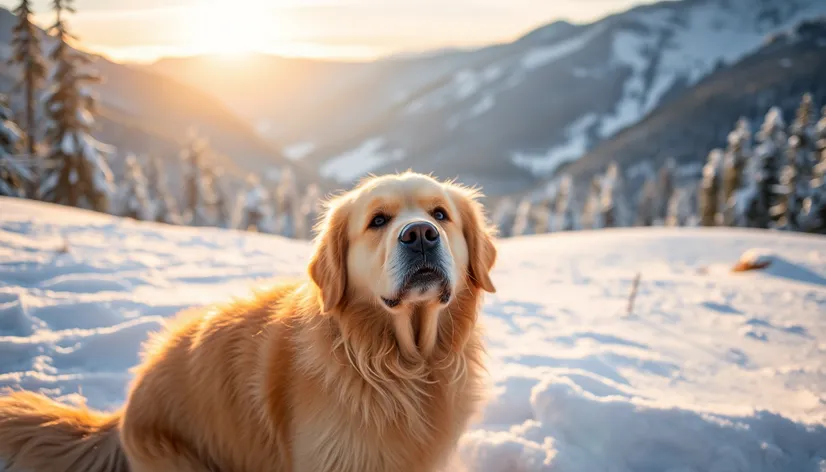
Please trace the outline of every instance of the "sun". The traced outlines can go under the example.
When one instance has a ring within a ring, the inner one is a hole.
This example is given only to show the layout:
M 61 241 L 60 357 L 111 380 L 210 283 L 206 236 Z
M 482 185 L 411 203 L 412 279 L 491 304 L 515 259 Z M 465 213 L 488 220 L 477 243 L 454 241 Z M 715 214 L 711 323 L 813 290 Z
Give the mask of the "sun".
M 232 8 L 232 5 L 220 5 L 216 2 L 203 2 L 208 4 L 196 6 L 187 20 L 188 25 L 187 48 L 197 54 L 202 54 L 228 56 L 240 56 L 261 49 L 264 45 L 266 33 L 273 28 L 271 15 L 266 15 L 266 11 L 262 8 Z

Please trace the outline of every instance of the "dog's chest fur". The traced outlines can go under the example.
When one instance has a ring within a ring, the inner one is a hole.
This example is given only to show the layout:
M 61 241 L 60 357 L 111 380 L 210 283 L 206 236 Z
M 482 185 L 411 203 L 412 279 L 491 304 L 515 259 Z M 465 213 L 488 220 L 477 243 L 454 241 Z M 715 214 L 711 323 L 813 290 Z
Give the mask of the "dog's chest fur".
M 304 421 L 292 424 L 294 471 L 357 472 L 387 471 L 430 472 L 445 463 L 478 402 L 477 373 L 474 369 L 465 369 L 462 374 L 448 380 L 448 371 L 433 368 L 424 379 L 416 381 L 400 380 L 373 386 L 349 366 L 341 366 L 339 372 L 327 372 L 330 378 L 308 377 L 301 380 L 304 398 L 295 398 L 295 405 Z M 318 395 L 305 395 L 309 391 L 318 392 Z

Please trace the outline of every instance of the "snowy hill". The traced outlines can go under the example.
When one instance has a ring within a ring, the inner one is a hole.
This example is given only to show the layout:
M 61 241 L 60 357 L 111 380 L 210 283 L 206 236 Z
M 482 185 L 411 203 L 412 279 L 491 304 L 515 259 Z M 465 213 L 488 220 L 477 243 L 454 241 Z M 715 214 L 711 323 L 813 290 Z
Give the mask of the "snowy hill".
M 294 155 L 318 167 L 322 174 L 344 183 L 370 171 L 378 173 L 408 168 L 480 183 L 492 194 L 510 192 L 549 175 L 559 166 L 574 160 L 601 141 L 634 124 L 663 103 L 676 98 L 716 69 L 730 65 L 759 48 L 768 36 L 792 27 L 802 20 L 826 14 L 826 3 L 820 0 L 673 0 L 636 8 L 584 26 L 559 22 L 541 28 L 511 43 L 469 51 L 375 62 L 362 65 L 303 61 L 294 76 L 281 59 L 284 73 L 276 86 L 258 86 L 255 90 L 272 90 L 272 97 L 250 100 L 249 88 L 232 85 L 249 81 L 250 73 L 223 72 L 222 96 L 245 117 L 263 123 L 272 139 L 302 151 Z M 155 69 L 205 88 L 218 81 L 191 62 L 180 60 L 156 65 Z M 318 84 L 335 84 L 320 94 Z M 272 75 L 260 74 L 260 85 Z M 353 165 L 354 156 L 360 157 L 360 166 Z
M 481 322 L 486 326 L 492 396 L 478 423 L 462 439 L 458 460 L 470 471 L 743 471 L 823 471 L 826 461 L 826 317 L 826 238 L 741 230 L 645 229 L 563 233 L 500 242 L 500 261 L 493 276 L 499 292 L 487 298 Z M 303 273 L 310 246 L 281 238 L 219 230 L 174 227 L 124 220 L 80 210 L 0 197 L 0 385 L 38 389 L 67 400 L 87 399 L 94 407 L 113 408 L 121 403 L 141 342 L 168 316 L 182 308 L 244 294 L 255 280 Z M 729 269 L 744 251 L 758 246 L 773 254 L 771 266 L 762 271 L 733 274 Z M 635 274 L 642 274 L 632 315 L 625 312 Z

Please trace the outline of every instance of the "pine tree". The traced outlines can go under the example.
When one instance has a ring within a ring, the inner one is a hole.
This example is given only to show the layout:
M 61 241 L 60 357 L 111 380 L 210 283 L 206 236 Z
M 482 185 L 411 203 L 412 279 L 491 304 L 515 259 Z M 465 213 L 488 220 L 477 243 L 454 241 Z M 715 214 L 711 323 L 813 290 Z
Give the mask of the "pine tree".
M 64 12 L 74 12 L 70 0 L 54 0 L 53 5 L 57 18 L 50 30 L 54 37 L 56 44 L 50 56 L 55 65 L 52 75 L 54 82 L 45 99 L 47 122 L 46 142 L 47 146 L 46 173 L 41 181 L 38 193 L 45 200 L 57 203 L 88 208 L 107 212 L 113 191 L 112 176 L 104 155 L 111 153 L 111 148 L 94 139 L 90 133 L 94 123 L 95 100 L 84 85 L 98 80 L 96 76 L 81 71 L 80 67 L 90 62 L 87 57 L 72 50 L 67 43 L 71 37 L 63 17 Z
M 13 29 L 13 36 L 11 44 L 12 54 L 9 61 L 10 65 L 19 65 L 21 69 L 21 79 L 18 85 L 22 89 L 24 97 L 26 114 L 25 119 L 26 142 L 28 154 L 33 159 L 36 155 L 36 144 L 38 135 L 36 109 L 37 93 L 46 77 L 47 69 L 42 57 L 39 30 L 31 21 L 33 14 L 29 0 L 22 0 L 14 12 L 17 17 L 17 22 Z
M 323 210 L 323 203 L 322 196 L 319 186 L 311 183 L 302 199 L 296 220 L 297 237 L 306 240 L 312 239 L 313 234 L 313 230 Z
M 611 163 L 608 168 L 602 182 L 601 206 L 602 220 L 606 228 L 617 227 L 626 227 L 631 225 L 631 213 L 627 203 L 623 176 L 621 171 L 616 163 Z
M 524 197 L 517 206 L 515 216 L 513 227 L 510 233 L 514 236 L 520 236 L 532 234 L 534 228 L 532 224 L 533 203 L 530 197 Z
M 668 210 L 665 222 L 666 225 L 674 227 L 690 225 L 691 213 L 691 199 L 689 193 L 684 189 L 674 189 L 668 203 Z
M 814 127 L 815 153 L 811 184 L 811 193 L 804 201 L 801 219 L 801 229 L 805 231 L 822 234 L 826 234 L 826 106 L 824 106 L 821 113 L 821 118 Z
M 175 201 L 168 192 L 168 187 L 166 177 L 166 172 L 162 170 L 161 163 L 157 156 L 151 155 L 147 162 L 146 174 L 147 186 L 147 193 L 152 211 L 152 219 L 157 222 L 169 224 L 180 224 L 180 221 Z
M 826 106 L 824 106 L 821 111 L 821 116 L 815 126 L 814 131 L 816 162 L 815 167 L 821 166 L 819 169 L 815 169 L 815 173 L 819 173 L 821 176 L 826 174 L 826 151 Z
M 214 197 L 213 205 L 214 209 L 214 225 L 223 228 L 228 228 L 232 227 L 232 218 L 231 213 L 232 204 L 229 200 L 228 194 L 226 189 L 224 173 L 222 167 L 215 167 L 212 178 Z
M 22 133 L 18 127 L 12 120 L 12 113 L 8 106 L 6 96 L 0 94 L 0 196 L 24 197 L 28 186 L 33 180 L 33 175 L 31 171 L 31 159 L 23 159 L 18 154 L 22 137 Z
M 536 202 L 532 209 L 532 219 L 531 223 L 533 227 L 531 233 L 532 234 L 544 234 L 556 231 L 557 224 L 551 210 L 553 208 L 556 197 L 555 193 L 553 196 L 549 196 Z
M 736 209 L 737 203 L 735 195 L 743 183 L 743 177 L 744 169 L 751 156 L 751 133 L 748 122 L 742 117 L 737 123 L 735 128 L 728 136 L 728 146 L 724 156 L 724 166 L 722 180 L 722 201 L 723 225 L 728 226 L 734 226 L 739 223 Z
M 784 122 L 780 110 L 775 107 L 768 112 L 757 136 L 758 144 L 746 166 L 745 183 L 735 197 L 735 217 L 740 225 L 756 228 L 769 228 L 772 224 L 771 208 L 777 200 L 776 190 L 778 186 L 783 151 L 786 145 L 787 139 Z
M 269 233 L 274 232 L 274 223 L 272 219 L 273 212 L 270 203 L 271 199 L 268 193 L 260 183 L 259 179 L 255 176 L 251 174 L 247 180 L 247 189 L 243 197 L 240 222 L 238 226 L 241 230 Z
M 120 210 L 116 213 L 121 216 L 131 218 L 138 220 L 152 220 L 152 205 L 147 190 L 147 182 L 140 164 L 134 154 L 129 154 L 125 160 L 126 170 L 119 197 L 119 203 Z
M 813 106 L 811 95 L 806 94 L 801 102 L 796 118 L 790 128 L 790 135 L 786 152 L 786 162 L 780 177 L 780 184 L 777 188 L 779 196 L 777 203 L 771 210 L 777 218 L 776 224 L 778 228 L 796 232 L 801 229 L 800 219 L 805 200 L 810 196 L 813 164 L 812 149 L 814 145 L 814 133 L 811 125 Z
M 184 167 L 184 198 L 183 221 L 190 226 L 207 226 L 211 224 L 213 219 L 210 214 L 210 207 L 214 201 L 214 194 L 212 188 L 212 181 L 208 171 L 204 171 L 206 158 L 209 152 L 208 143 L 191 130 L 185 149 L 182 152 L 182 160 Z
M 275 192 L 275 206 L 276 224 L 275 233 L 290 238 L 296 237 L 296 215 L 298 211 L 298 192 L 294 174 L 290 168 L 286 167 L 280 173 L 278 185 Z
M 491 218 L 492 224 L 495 226 L 500 237 L 505 238 L 512 236 L 511 231 L 512 230 L 515 218 L 515 205 L 513 199 L 506 197 L 499 200 L 492 213 Z
M 640 193 L 637 208 L 636 226 L 652 226 L 655 221 L 657 211 L 660 206 L 668 208 L 668 202 L 664 205 L 660 205 L 657 200 L 658 194 L 657 182 L 650 178 L 646 180 Z M 665 221 L 665 217 L 663 219 L 659 221 Z
M 719 149 L 714 149 L 709 153 L 707 162 L 703 169 L 703 178 L 701 183 L 700 200 L 700 224 L 703 226 L 715 226 L 719 224 L 718 214 L 720 187 L 720 180 L 718 176 L 723 158 L 723 152 Z
M 582 229 L 600 229 L 604 227 L 603 215 L 601 209 L 602 179 L 598 176 L 594 176 L 592 179 L 585 205 L 583 209 L 582 220 Z
M 566 174 L 561 178 L 554 209 L 554 218 L 555 222 L 554 231 L 570 231 L 579 229 L 579 224 L 576 213 L 575 196 L 573 181 L 570 175 Z
M 669 157 L 659 171 L 656 186 L 656 193 L 654 199 L 653 220 L 652 225 L 662 225 L 666 220 L 669 209 L 669 201 L 671 200 L 675 185 L 676 162 L 673 158 Z

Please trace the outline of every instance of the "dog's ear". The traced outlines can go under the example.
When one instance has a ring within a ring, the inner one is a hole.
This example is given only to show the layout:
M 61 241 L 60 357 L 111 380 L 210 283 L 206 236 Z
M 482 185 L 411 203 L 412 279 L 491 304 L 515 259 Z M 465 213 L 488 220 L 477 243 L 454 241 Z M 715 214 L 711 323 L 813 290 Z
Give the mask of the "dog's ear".
M 487 222 L 482 205 L 479 201 L 481 194 L 477 191 L 460 187 L 456 190 L 460 193 L 460 197 L 456 199 L 461 216 L 464 236 L 468 246 L 469 260 L 469 277 L 472 284 L 490 293 L 495 293 L 495 288 L 490 277 L 490 272 L 496 260 L 497 252 L 494 242 L 495 230 Z
M 347 224 L 347 207 L 344 202 L 336 200 L 327 203 L 324 217 L 319 223 L 315 240 L 315 247 L 309 266 L 309 274 L 312 280 L 318 288 L 323 312 L 328 313 L 334 311 L 339 308 L 345 297 L 347 281 L 347 273 L 346 264 L 348 243 Z

